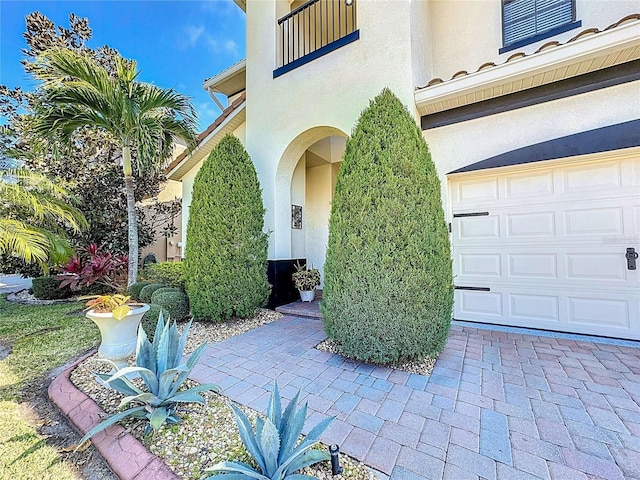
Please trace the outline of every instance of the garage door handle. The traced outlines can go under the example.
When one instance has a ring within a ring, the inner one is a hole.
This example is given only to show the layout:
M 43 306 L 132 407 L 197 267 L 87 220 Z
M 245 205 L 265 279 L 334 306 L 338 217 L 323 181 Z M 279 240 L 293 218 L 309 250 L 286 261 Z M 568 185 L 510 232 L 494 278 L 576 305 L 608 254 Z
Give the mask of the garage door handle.
M 626 249 L 626 253 L 625 256 L 627 260 L 627 266 L 628 270 L 636 270 L 636 260 L 639 256 L 634 247 L 630 247 Z

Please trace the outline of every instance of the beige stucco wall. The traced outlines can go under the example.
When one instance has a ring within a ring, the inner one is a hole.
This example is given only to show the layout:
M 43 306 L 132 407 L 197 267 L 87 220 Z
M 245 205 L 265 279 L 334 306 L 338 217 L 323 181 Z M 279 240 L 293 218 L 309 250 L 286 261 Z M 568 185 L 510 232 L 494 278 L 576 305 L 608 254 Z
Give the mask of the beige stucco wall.
M 640 118 L 640 102 L 637 95 L 640 90 L 640 80 L 587 93 L 512 111 L 425 131 L 423 135 L 428 144 L 443 187 L 443 201 L 446 215 L 450 218 L 449 197 L 446 173 L 470 164 L 522 147 L 581 132 Z
M 302 206 L 303 212 L 303 224 L 301 229 L 293 229 L 290 225 L 292 253 L 292 258 L 306 258 L 305 227 L 304 222 L 307 214 L 305 206 L 306 196 L 306 153 L 304 153 L 300 159 L 293 174 L 291 182 L 291 205 Z
M 286 259 L 292 257 L 292 236 L 290 230 L 290 188 L 292 176 L 301 154 L 316 141 L 331 135 L 345 136 L 350 133 L 360 113 L 386 85 L 409 107 L 413 109 L 413 92 L 411 34 L 410 1 L 404 0 L 383 2 L 370 0 L 357 0 L 357 14 L 360 39 L 277 78 L 273 79 L 273 71 L 276 67 L 276 27 L 278 18 L 288 12 L 289 2 L 285 0 L 276 2 L 250 0 L 247 4 L 247 127 L 246 147 L 253 159 L 261 181 L 266 210 L 266 228 L 272 231 L 269 248 L 269 259 Z
M 601 30 L 632 13 L 640 13 L 640 0 L 576 0 L 576 20 L 583 22 L 579 28 L 501 54 L 497 51 L 502 47 L 502 25 L 501 0 L 430 0 L 429 13 L 428 42 L 435 47 L 432 50 L 432 78 L 438 77 L 447 80 L 460 71 L 475 72 L 485 62 L 503 63 L 511 55 L 517 52 L 533 53 L 542 45 L 552 40 L 563 43 L 572 38 L 578 33 L 589 28 L 597 28 Z M 422 86 L 426 83 L 419 83 L 415 86 Z
M 304 218 L 307 263 L 311 267 L 319 269 L 321 273 L 321 280 L 324 280 L 323 269 L 328 241 L 328 230 L 329 218 L 331 209 L 333 164 L 324 165 L 307 169 L 306 176 L 307 183 L 306 196 L 306 214 Z

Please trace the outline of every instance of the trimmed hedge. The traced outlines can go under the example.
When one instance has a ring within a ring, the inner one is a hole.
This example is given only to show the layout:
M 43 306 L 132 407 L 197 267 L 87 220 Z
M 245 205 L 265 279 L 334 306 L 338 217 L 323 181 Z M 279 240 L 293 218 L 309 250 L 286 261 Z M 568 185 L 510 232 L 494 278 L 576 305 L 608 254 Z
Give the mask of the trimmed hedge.
M 127 295 L 131 296 L 135 300 L 140 301 L 139 297 L 141 290 L 145 287 L 155 282 L 148 281 L 139 281 L 141 282 L 136 282 L 131 285 L 127 288 Z
M 185 282 L 194 318 L 215 321 L 222 321 L 234 315 L 243 318 L 253 315 L 256 308 L 264 305 L 269 297 L 269 286 L 267 280 L 267 256 L 268 234 L 263 231 L 265 210 L 262 201 L 261 190 L 254 167 L 247 153 L 238 139 L 232 135 L 226 135 L 211 153 L 196 175 L 187 229 L 187 242 L 185 256 Z
M 148 277 L 150 279 L 156 283 L 161 283 L 173 287 L 184 289 L 185 280 L 184 277 L 184 266 L 183 262 L 170 262 L 161 262 L 148 265 L 145 269 L 145 273 Z
M 41 277 L 32 278 L 32 288 L 33 294 L 37 299 L 44 300 L 54 300 L 70 298 L 75 294 L 69 287 L 59 288 L 60 282 L 55 276 L 45 276 Z
M 150 299 L 150 303 L 157 303 L 155 300 L 156 296 L 166 292 L 176 292 L 185 293 L 181 289 L 174 287 L 163 287 L 158 289 L 153 292 Z
M 169 313 L 172 320 L 179 321 L 188 317 L 190 312 L 189 305 L 189 298 L 184 292 L 177 290 L 173 291 L 166 291 L 158 293 L 154 293 L 153 298 L 153 303 L 165 308 Z
M 54 300 L 71 298 L 75 296 L 92 295 L 98 295 L 108 293 L 110 288 L 100 284 L 94 284 L 89 286 L 85 286 L 77 290 L 71 290 L 68 286 L 63 288 L 59 288 L 60 282 L 55 276 L 33 277 L 32 284 L 32 290 L 35 297 L 41 300 Z
M 338 341 L 347 355 L 366 361 L 389 364 L 435 355 L 444 348 L 450 327 L 453 298 L 452 266 L 448 233 L 441 204 L 440 183 L 426 144 L 415 121 L 398 99 L 386 88 L 364 110 L 347 144 L 337 182 L 331 210 L 327 256 L 324 268 L 325 280 L 321 307 L 325 329 L 328 336 Z
M 143 303 L 151 303 L 151 297 L 155 291 L 161 288 L 165 288 L 166 286 L 162 284 L 156 283 L 151 283 L 151 284 L 144 286 L 140 291 L 138 300 Z
M 144 315 L 141 320 L 141 324 L 149 340 L 153 340 L 160 312 L 162 312 L 165 324 L 169 321 L 170 315 L 166 308 L 156 304 L 151 303 L 148 311 Z

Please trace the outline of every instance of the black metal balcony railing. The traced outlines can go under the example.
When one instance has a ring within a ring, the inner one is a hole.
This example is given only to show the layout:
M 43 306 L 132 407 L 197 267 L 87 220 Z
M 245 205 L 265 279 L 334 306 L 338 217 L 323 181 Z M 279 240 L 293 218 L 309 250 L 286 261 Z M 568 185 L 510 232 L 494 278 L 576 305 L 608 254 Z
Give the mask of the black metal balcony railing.
M 348 3 L 344 0 L 310 0 L 292 11 L 278 20 L 279 46 L 280 50 L 278 56 L 279 66 L 274 73 L 274 77 L 282 74 L 357 39 L 358 35 L 356 17 L 356 0 Z

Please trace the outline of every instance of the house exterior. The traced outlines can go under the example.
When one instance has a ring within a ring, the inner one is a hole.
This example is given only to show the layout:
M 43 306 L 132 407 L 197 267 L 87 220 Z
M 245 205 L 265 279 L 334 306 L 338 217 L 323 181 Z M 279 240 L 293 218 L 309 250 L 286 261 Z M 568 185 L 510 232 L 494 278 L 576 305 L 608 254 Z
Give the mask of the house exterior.
M 167 170 L 170 179 L 182 181 L 185 232 L 193 180 L 204 157 L 227 131 L 238 135 L 253 160 L 261 183 L 266 214 L 264 227 L 269 230 L 270 281 L 274 284 L 275 303 L 288 300 L 289 276 L 294 259 L 302 259 L 322 270 L 326 248 L 331 200 L 346 140 L 361 111 L 385 86 L 392 90 L 415 117 L 428 144 L 442 184 L 443 206 L 450 227 L 456 291 L 454 319 L 635 339 L 640 339 L 640 276 L 634 261 L 640 246 L 640 0 L 312 0 L 307 2 L 282 0 L 235 0 L 247 17 L 247 59 L 205 81 L 204 88 L 229 98 L 229 105 L 218 120 L 202 134 L 199 148 L 177 160 Z

